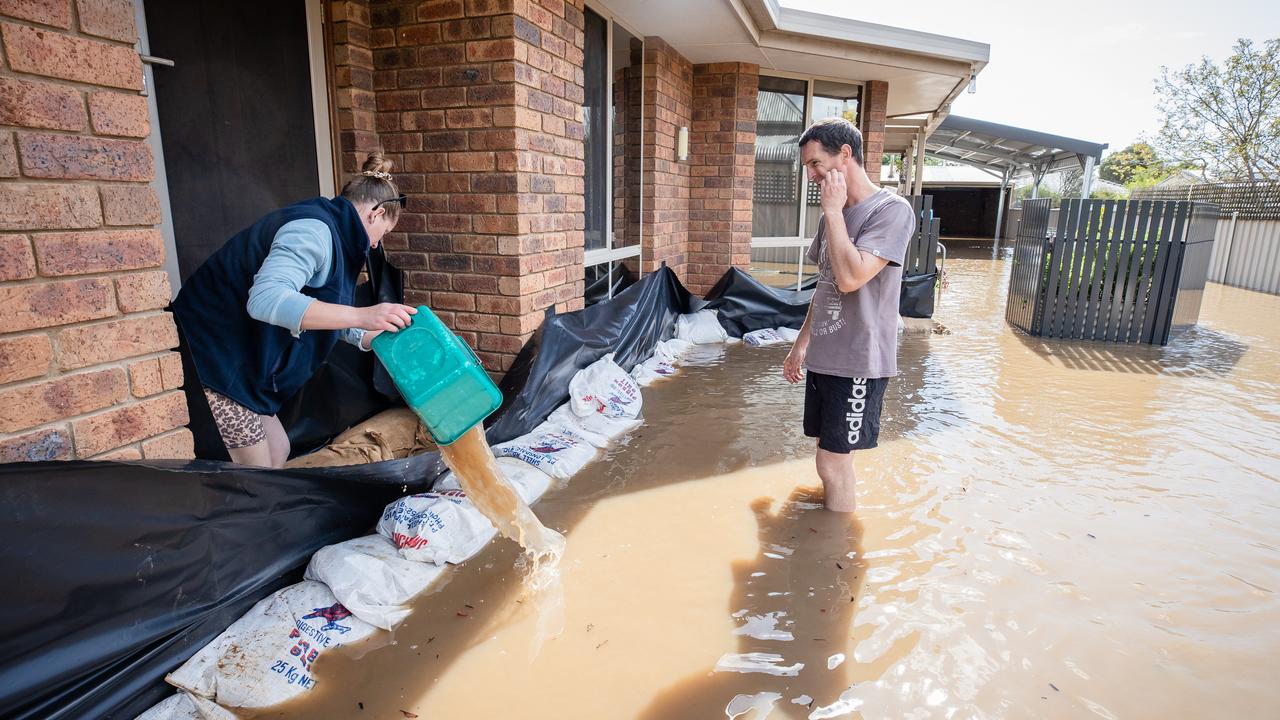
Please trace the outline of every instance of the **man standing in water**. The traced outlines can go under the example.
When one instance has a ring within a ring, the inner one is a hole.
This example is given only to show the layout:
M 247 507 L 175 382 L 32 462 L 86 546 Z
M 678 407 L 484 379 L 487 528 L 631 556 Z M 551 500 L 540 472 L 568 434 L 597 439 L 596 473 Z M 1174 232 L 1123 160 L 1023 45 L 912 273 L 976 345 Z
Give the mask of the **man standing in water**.
M 807 258 L 819 267 L 817 286 L 800 334 L 784 363 L 783 376 L 791 384 L 805 378 L 804 435 L 817 438 L 816 467 L 823 484 L 825 508 L 841 513 L 856 510 L 855 477 L 851 451 L 876 447 L 883 398 L 888 379 L 896 374 L 897 328 L 902 264 L 916 217 L 908 201 L 873 184 L 865 173 L 862 138 L 857 128 L 843 118 L 829 118 L 814 123 L 799 139 L 802 161 L 810 181 L 820 184 L 822 215 Z

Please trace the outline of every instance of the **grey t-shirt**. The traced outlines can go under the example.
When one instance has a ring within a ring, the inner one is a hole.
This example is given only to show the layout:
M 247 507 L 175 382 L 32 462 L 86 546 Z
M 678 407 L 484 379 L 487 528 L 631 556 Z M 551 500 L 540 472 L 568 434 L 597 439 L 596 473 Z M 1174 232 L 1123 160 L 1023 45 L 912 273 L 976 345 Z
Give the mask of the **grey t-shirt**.
M 816 290 L 811 300 L 810 341 L 806 358 L 807 369 L 819 373 L 850 378 L 878 378 L 896 376 L 897 328 L 902 264 L 909 240 L 915 228 L 915 214 L 909 202 L 894 193 L 883 189 L 866 199 L 843 210 L 848 233 L 857 248 L 887 260 L 889 264 L 860 289 L 850 293 L 841 293 L 836 283 L 826 247 L 825 218 L 821 220 L 808 253 L 809 260 L 819 266 Z

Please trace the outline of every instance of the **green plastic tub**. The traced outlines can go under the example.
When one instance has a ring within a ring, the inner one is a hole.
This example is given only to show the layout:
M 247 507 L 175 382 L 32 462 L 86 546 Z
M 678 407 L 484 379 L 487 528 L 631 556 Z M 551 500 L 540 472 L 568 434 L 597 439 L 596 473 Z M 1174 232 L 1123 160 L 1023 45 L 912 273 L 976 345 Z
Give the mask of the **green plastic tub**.
M 397 332 L 383 332 L 374 338 L 371 345 L 408 405 L 421 419 L 437 444 L 442 446 L 451 444 L 499 408 L 502 402 L 502 394 L 490 378 L 470 347 L 445 326 L 426 306 L 419 306 L 411 325 Z

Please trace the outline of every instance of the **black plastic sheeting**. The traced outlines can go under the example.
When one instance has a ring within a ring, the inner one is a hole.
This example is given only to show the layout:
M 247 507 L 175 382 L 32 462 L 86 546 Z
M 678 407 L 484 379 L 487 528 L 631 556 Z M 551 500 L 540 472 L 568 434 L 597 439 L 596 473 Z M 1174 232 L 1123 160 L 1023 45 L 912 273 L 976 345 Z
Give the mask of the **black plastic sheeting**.
M 903 277 L 901 287 L 899 312 L 901 316 L 916 318 L 931 318 L 934 311 L 935 287 L 937 279 L 937 272 L 908 275 Z
M 787 290 L 766 286 L 738 268 L 731 268 L 709 292 L 705 301 L 696 303 L 695 309 L 713 309 L 717 311 L 720 323 L 731 336 L 738 337 L 755 330 L 780 327 L 800 329 L 804 322 L 813 293 L 811 286 L 801 290 Z M 816 282 L 816 277 L 811 280 L 811 285 Z
M 208 460 L 139 462 L 51 462 L 0 465 L 0 571 L 10 582 L 7 611 L 0 620 L 0 718 L 132 718 L 173 692 L 162 678 L 223 631 L 261 598 L 298 579 L 315 549 L 370 532 L 383 507 L 396 498 L 428 487 L 446 470 L 437 451 L 399 460 L 337 468 L 265 470 Z M 678 314 L 705 308 L 717 309 L 727 330 L 735 336 L 762 327 L 801 326 L 809 294 L 769 289 L 738 270 L 729 271 L 705 301 L 693 298 L 665 266 L 603 302 L 569 314 L 549 313 L 500 384 L 507 400 L 485 433 L 493 444 L 527 434 L 567 398 L 572 375 L 609 353 L 627 371 L 648 357 L 656 343 L 671 337 Z M 319 447 L 344 429 L 393 403 L 384 375 L 380 381 L 373 354 L 338 351 L 280 415 L 297 447 Z M 366 299 L 393 300 L 402 296 L 397 270 L 376 265 Z M 200 447 L 221 449 L 211 417 L 200 418 L 198 397 L 190 425 Z

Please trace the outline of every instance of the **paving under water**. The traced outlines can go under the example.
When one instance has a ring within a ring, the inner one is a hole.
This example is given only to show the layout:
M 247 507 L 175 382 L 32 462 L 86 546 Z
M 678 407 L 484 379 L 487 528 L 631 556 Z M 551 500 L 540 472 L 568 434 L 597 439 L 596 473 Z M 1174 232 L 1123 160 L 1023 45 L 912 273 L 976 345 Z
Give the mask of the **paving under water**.
M 902 336 L 899 375 L 887 391 L 880 448 L 856 454 L 859 510 L 852 519 L 822 511 L 810 440 L 800 434 L 803 389 L 781 380 L 785 348 L 729 347 L 721 359 L 645 390 L 645 426 L 535 507 L 538 517 L 569 538 L 561 566 L 566 628 L 532 657 L 528 649 L 538 634 L 538 614 L 525 597 L 517 544 L 500 539 L 453 572 L 447 585 L 418 599 L 416 612 L 395 632 L 323 657 L 315 670 L 320 684 L 301 702 L 267 714 L 295 718 L 992 718 L 1280 717 L 1274 666 L 1280 638 L 1280 322 L 1280 298 L 1214 285 L 1205 292 L 1200 325 L 1161 349 L 1037 340 L 1014 332 L 1002 319 L 1007 260 L 951 258 L 951 280 L 935 315 L 950 333 Z

